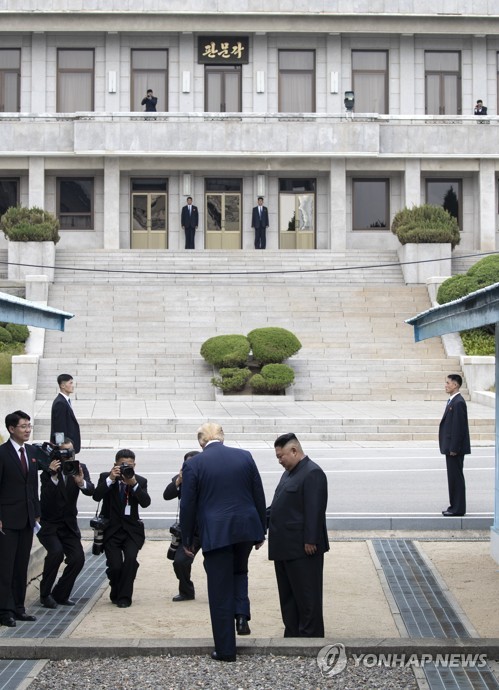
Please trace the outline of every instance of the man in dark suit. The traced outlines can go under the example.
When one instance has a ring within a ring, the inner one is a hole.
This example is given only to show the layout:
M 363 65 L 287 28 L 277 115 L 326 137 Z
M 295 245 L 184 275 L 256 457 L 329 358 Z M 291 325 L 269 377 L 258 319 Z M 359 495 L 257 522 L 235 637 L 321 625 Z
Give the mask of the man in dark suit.
M 198 208 L 192 204 L 192 197 L 187 197 L 187 204 L 182 208 L 181 215 L 181 225 L 185 232 L 185 249 L 195 249 L 195 244 L 194 240 L 195 236 L 195 232 L 199 223 L 199 217 Z
M 177 547 L 173 559 L 173 566 L 175 574 L 179 582 L 179 593 L 172 598 L 172 602 L 178 602 L 195 599 L 195 590 L 194 585 L 191 579 L 191 572 L 193 560 L 193 556 L 187 554 L 183 546 L 182 537 Z M 165 489 L 163 495 L 164 500 L 181 499 L 182 483 L 182 468 L 179 473 L 173 477 L 171 482 Z M 200 547 L 200 542 L 197 530 L 195 530 L 190 546 L 194 557 Z M 184 456 L 184 465 L 191 458 L 199 454 L 199 451 L 189 451 Z
M 268 209 L 263 204 L 263 197 L 259 196 L 258 199 L 258 205 L 252 208 L 252 226 L 255 230 L 255 249 L 266 249 L 266 230 L 269 225 Z
M 486 116 L 487 114 L 487 107 L 483 105 L 483 101 L 479 99 L 476 104 L 474 110 L 474 115 L 481 116 Z
M 37 536 L 47 551 L 40 586 L 40 601 L 43 607 L 54 609 L 59 604 L 70 606 L 75 605 L 70 596 L 75 582 L 84 565 L 85 557 L 81 542 L 81 535 L 77 521 L 77 502 L 80 491 L 89 497 L 93 494 L 94 486 L 90 479 L 87 467 L 81 463 L 76 464 L 72 441 L 67 436 L 63 443 L 59 445 L 59 449 L 69 451 L 73 456 L 64 459 L 72 464 L 74 474 L 67 474 L 64 470 L 64 462 L 56 456 L 41 474 L 41 490 L 40 494 L 41 514 L 41 528 Z M 64 559 L 66 564 L 63 573 L 54 587 L 59 568 Z
M 329 548 L 325 516 L 327 504 L 327 479 L 323 470 L 306 456 L 295 434 L 289 433 L 278 437 L 274 443 L 276 457 L 285 470 L 277 487 L 269 512 L 269 559 L 274 561 L 282 617 L 285 627 L 284 637 L 324 637 L 323 608 L 323 570 L 324 554 Z
M 182 497 L 180 507 L 180 518 L 185 550 L 192 555 L 192 545 L 196 525 L 198 526 L 207 577 L 210 612 L 215 648 L 211 655 L 214 660 L 230 662 L 236 660 L 235 624 L 238 634 L 249 634 L 250 604 L 248 596 L 248 558 L 253 546 L 260 547 L 265 537 L 265 500 L 261 478 L 251 454 L 245 450 L 225 447 L 222 427 L 214 423 L 207 423 L 200 427 L 197 434 L 199 443 L 204 451 L 184 465 L 182 483 Z
M 100 516 L 110 521 L 104 529 L 103 541 L 107 562 L 107 574 L 110 584 L 110 600 L 120 608 L 128 608 L 132 603 L 133 585 L 139 565 L 137 556 L 145 541 L 144 525 L 139 516 L 139 507 L 146 508 L 152 503 L 147 490 L 147 479 L 134 473 L 135 463 L 135 454 L 130 449 L 122 449 L 117 452 L 114 465 L 110 472 L 101 473 L 92 498 L 98 502 L 103 501 Z
M 460 392 L 462 384 L 462 377 L 457 374 L 451 374 L 446 377 L 445 389 L 449 397 L 439 428 L 439 442 L 440 452 L 446 456 L 449 499 L 449 507 L 441 513 L 445 516 L 463 516 L 466 512 L 466 493 L 463 469 L 465 455 L 471 452 L 468 420 L 466 403 Z
M 75 454 L 79 453 L 81 448 L 80 427 L 73 410 L 70 396 L 74 390 L 74 381 L 72 376 L 68 374 L 60 374 L 57 379 L 60 391 L 53 402 L 51 412 L 51 441 L 56 444 L 55 434 L 60 433 L 72 440 Z
M 7 415 L 5 419 L 5 424 L 10 436 L 9 440 L 0 446 L 0 625 L 15 627 L 17 621 L 35 621 L 35 617 L 27 614 L 24 606 L 27 583 L 27 574 L 33 537 L 33 530 L 40 517 L 40 506 L 38 496 L 38 480 L 37 463 L 32 451 L 32 447 L 26 443 L 29 439 L 31 432 L 30 415 L 18 410 Z

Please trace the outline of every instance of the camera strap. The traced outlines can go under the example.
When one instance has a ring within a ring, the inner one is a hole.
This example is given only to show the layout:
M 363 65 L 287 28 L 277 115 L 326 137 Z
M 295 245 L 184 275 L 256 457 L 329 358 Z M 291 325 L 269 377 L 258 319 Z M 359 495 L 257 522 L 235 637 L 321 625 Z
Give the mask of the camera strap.
M 95 513 L 95 517 L 97 518 L 99 513 L 101 502 L 100 500 L 99 502 Z

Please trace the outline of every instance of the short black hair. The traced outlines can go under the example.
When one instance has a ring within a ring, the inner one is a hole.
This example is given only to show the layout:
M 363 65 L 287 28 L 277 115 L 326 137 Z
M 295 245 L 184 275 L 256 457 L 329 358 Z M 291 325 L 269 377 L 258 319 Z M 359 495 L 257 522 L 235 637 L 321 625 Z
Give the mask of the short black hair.
M 292 440 L 299 441 L 298 440 L 295 434 L 291 432 L 292 433 L 287 433 L 280 436 L 275 440 L 274 444 L 274 448 L 278 448 L 276 447 L 282 448 L 288 444 L 289 442 L 294 441 Z
M 60 374 L 57 378 L 57 382 L 59 386 L 63 383 L 69 381 L 73 380 L 73 376 L 69 374 Z
M 264 198 L 263 196 L 259 196 L 257 199 L 258 200 L 262 200 L 263 202 Z
M 31 421 L 31 417 L 26 413 L 20 410 L 18 410 L 8 414 L 5 418 L 5 425 L 7 430 L 11 427 L 16 427 L 21 420 L 23 419 Z
M 188 451 L 184 456 L 184 462 L 197 455 L 198 454 L 200 454 L 200 451 L 196 450 L 191 450 L 193 451 Z
M 449 374 L 447 377 L 449 380 L 454 381 L 457 383 L 459 387 L 461 387 L 463 382 L 463 381 L 462 377 L 458 374 Z
M 135 462 L 135 454 L 132 450 L 128 449 L 121 449 L 116 453 L 115 462 L 116 464 L 119 460 L 126 459 L 131 459 Z

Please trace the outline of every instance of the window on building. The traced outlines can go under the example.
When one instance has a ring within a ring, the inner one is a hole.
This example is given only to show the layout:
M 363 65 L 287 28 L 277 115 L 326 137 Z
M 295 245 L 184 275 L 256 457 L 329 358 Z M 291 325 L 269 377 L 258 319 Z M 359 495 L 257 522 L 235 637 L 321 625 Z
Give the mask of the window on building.
M 72 113 L 82 111 L 94 111 L 94 49 L 58 49 L 57 54 L 57 112 L 63 112 Z
M 92 229 L 94 225 L 93 216 L 93 210 L 94 182 L 93 178 L 59 178 L 57 181 L 57 207 L 58 211 L 57 215 L 60 223 L 61 229 L 80 230 Z
M 388 51 L 375 51 L 353 50 L 352 55 L 352 85 L 355 95 L 355 111 L 365 113 L 378 113 L 383 114 L 388 113 Z
M 315 112 L 315 50 L 279 50 L 279 112 Z
M 224 66 L 216 65 L 205 65 L 205 112 L 240 112 L 242 108 L 241 89 L 241 65 Z
M 390 224 L 389 193 L 389 179 L 353 179 L 353 230 L 388 229 Z
M 0 112 L 19 112 L 20 108 L 20 69 L 21 53 L 20 49 L 0 49 Z
M 157 111 L 167 112 L 168 108 L 168 89 L 167 85 L 168 71 L 168 50 L 139 50 L 133 49 L 131 55 L 132 70 L 131 75 L 131 111 L 143 111 L 144 107 L 140 102 L 146 97 L 147 89 L 152 89 L 155 97 L 158 99 L 156 107 Z
M 425 113 L 431 115 L 450 115 L 461 114 L 462 110 L 461 99 L 461 56 L 459 51 L 425 51 Z
M 426 179 L 426 203 L 432 205 L 441 206 L 457 219 L 461 227 L 461 193 L 462 181 L 459 179 Z
M 19 179 L 0 178 L 0 218 L 10 207 L 19 205 Z

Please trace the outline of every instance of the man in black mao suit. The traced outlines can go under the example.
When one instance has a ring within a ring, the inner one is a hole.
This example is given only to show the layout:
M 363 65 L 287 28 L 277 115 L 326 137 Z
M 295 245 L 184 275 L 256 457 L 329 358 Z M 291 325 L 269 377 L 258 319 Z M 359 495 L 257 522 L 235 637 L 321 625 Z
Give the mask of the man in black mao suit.
M 110 521 L 104 530 L 103 541 L 107 562 L 107 574 L 110 584 L 110 600 L 120 608 L 126 608 L 132 605 L 133 585 L 139 565 L 137 556 L 145 541 L 144 525 L 139 516 L 139 507 L 146 508 L 152 503 L 147 490 L 147 479 L 134 473 L 135 463 L 135 454 L 130 449 L 122 449 L 117 452 L 114 465 L 110 472 L 101 473 L 92 498 L 99 503 L 102 499 L 101 517 Z
M 74 450 L 77 455 L 81 448 L 80 427 L 73 410 L 70 396 L 74 390 L 74 381 L 72 376 L 68 374 L 60 374 L 57 379 L 60 391 L 53 402 L 51 412 L 51 442 L 56 443 L 55 433 L 61 433 L 72 440 Z
M 194 240 L 195 236 L 195 232 L 199 223 L 199 217 L 198 208 L 192 204 L 192 197 L 187 197 L 187 204 L 182 208 L 181 215 L 181 225 L 185 232 L 185 249 L 195 249 L 195 244 Z
M 261 478 L 253 458 L 248 451 L 223 446 L 224 434 L 221 426 L 214 423 L 206 423 L 198 429 L 198 442 L 204 451 L 192 458 L 183 466 L 182 491 L 180 514 L 184 547 L 191 555 L 196 523 L 198 528 L 207 576 L 209 605 L 215 646 L 212 659 L 229 662 L 236 661 L 235 624 L 238 634 L 249 634 L 250 604 L 248 596 L 248 558 L 253 546 L 261 547 L 265 533 L 265 500 Z
M 285 627 L 284 637 L 324 637 L 323 608 L 323 570 L 324 554 L 329 548 L 325 517 L 327 502 L 327 478 L 322 469 L 305 455 L 297 438 L 293 433 L 281 435 L 274 443 L 276 456 L 285 470 L 277 487 L 269 512 L 269 559 L 274 561 L 282 617 Z
M 252 222 L 251 226 L 255 229 L 255 249 L 266 249 L 266 230 L 269 224 L 268 210 L 266 206 L 263 206 L 263 197 L 258 197 L 258 205 L 252 208 Z
M 445 516 L 463 516 L 466 512 L 466 493 L 463 469 L 465 455 L 471 452 L 468 420 L 466 403 L 459 391 L 462 384 L 462 377 L 457 374 L 451 374 L 446 377 L 445 389 L 449 396 L 446 408 L 439 427 L 439 440 L 440 452 L 446 456 L 449 499 L 449 507 L 441 513 Z
M 24 606 L 27 583 L 27 574 L 35 524 L 40 520 L 40 506 L 38 496 L 38 480 L 37 463 L 32 451 L 32 447 L 26 443 L 31 435 L 30 416 L 19 410 L 5 416 L 5 424 L 11 438 L 0 446 L 0 624 L 10 627 L 16 627 L 16 620 L 25 621 L 34 621 L 35 617 L 27 614 Z
M 47 608 L 56 608 L 59 603 L 69 607 L 75 603 L 69 598 L 77 577 L 84 565 L 85 557 L 81 542 L 81 535 L 77 521 L 77 502 L 80 491 L 87 496 L 93 495 L 94 487 L 85 464 L 79 462 L 77 474 L 67 474 L 63 472 L 63 464 L 59 458 L 55 458 L 41 474 L 41 490 L 40 494 L 41 514 L 41 528 L 37 536 L 47 551 L 40 586 L 40 603 Z M 65 460 L 74 461 L 74 452 L 71 440 L 67 436 L 58 448 L 72 452 L 72 457 Z M 54 587 L 59 568 L 64 559 L 66 564 L 63 573 Z

